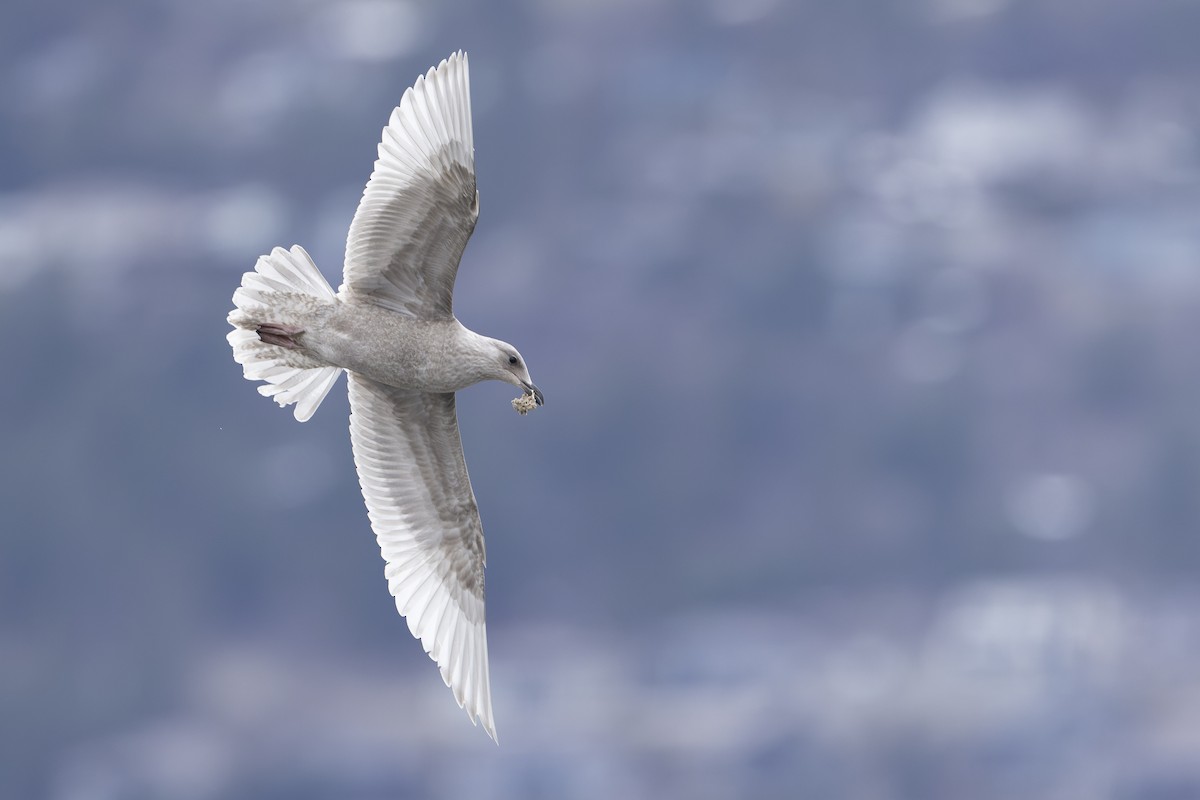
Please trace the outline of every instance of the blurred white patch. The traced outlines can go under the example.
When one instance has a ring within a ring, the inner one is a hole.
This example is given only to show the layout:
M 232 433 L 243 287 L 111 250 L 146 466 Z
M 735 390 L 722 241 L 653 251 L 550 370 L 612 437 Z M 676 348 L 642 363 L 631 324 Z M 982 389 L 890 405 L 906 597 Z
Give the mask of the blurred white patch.
M 245 184 L 222 191 L 214 199 L 203 218 L 203 231 L 207 238 L 210 249 L 218 256 L 231 260 L 245 260 L 266 252 L 274 245 L 280 243 L 287 217 L 287 208 L 280 193 L 263 184 Z
M 1117 669 L 1127 634 L 1126 607 L 1111 586 L 1098 581 L 1058 578 L 1046 580 L 1001 579 L 972 581 L 947 595 L 929 632 L 917 668 L 899 702 L 913 723 L 936 740 L 959 741 L 968 731 L 977 736 L 986 731 L 1011 731 L 1014 723 L 1046 714 L 1063 691 L 1094 691 L 1120 679 Z
M 148 185 L 104 182 L 76 182 L 44 187 L 0 198 L 0 255 L 13 258 L 13 262 L 4 261 L 0 289 L 16 289 L 40 269 L 57 268 L 70 275 L 96 306 L 102 306 L 100 299 L 122 293 L 126 287 L 118 280 L 122 274 L 156 257 L 161 264 L 161 255 L 194 241 L 194 224 L 198 203 L 195 197 L 173 194 Z
M 1009 91 L 971 84 L 954 84 L 934 93 L 915 124 L 909 144 L 911 155 L 927 163 L 939 164 L 943 169 L 953 169 L 969 180 L 989 182 L 1045 170 L 1086 171 L 1096 128 L 1073 93 L 1052 88 L 1023 91 Z
M 743 25 L 759 21 L 772 12 L 778 6 L 778 0 L 709 0 L 709 10 L 714 21 L 724 25 Z
M 1124 631 L 1124 607 L 1119 597 L 1107 584 L 1086 580 L 1056 579 L 1047 581 L 1023 580 L 974 581 L 946 600 L 940 618 L 930 636 L 930 645 L 956 652 L 962 665 L 980 672 L 1046 673 L 1047 669 L 1065 669 L 1072 664 L 1062 656 L 1099 666 L 1114 656 Z
M 1010 521 L 1019 532 L 1032 538 L 1050 541 L 1070 539 L 1084 532 L 1092 519 L 1094 501 L 1092 488 L 1082 479 L 1074 475 L 1054 473 L 1042 473 L 1024 476 L 1010 491 L 1007 506 Z
M 326 455 L 316 444 L 298 442 L 280 445 L 267 451 L 262 458 L 259 470 L 254 477 L 256 490 L 268 504 L 284 507 L 299 507 L 318 499 L 333 482 L 333 470 Z
M 10 199 L 0 199 L 0 263 L 3 267 L 0 271 L 0 292 L 15 289 L 25 283 L 36 271 L 40 263 L 37 230 L 23 223 L 19 214 L 19 203 Z
M 94 181 L 68 183 L 0 197 L 0 291 L 16 290 L 40 270 L 56 269 L 72 277 L 72 283 L 95 301 L 106 294 L 121 295 L 129 289 L 123 280 L 126 274 L 149 263 L 164 271 L 209 260 L 209 253 L 243 262 L 280 243 L 289 212 L 284 199 L 270 187 L 250 183 L 215 192 L 189 193 L 167 191 L 152 185 Z M 197 248 L 197 239 L 209 249 Z
M 312 30 L 314 40 L 329 48 L 334 56 L 360 61 L 389 61 L 408 55 L 425 34 L 427 27 L 424 12 L 417 4 L 403 0 L 346 0 L 327 5 L 315 15 Z

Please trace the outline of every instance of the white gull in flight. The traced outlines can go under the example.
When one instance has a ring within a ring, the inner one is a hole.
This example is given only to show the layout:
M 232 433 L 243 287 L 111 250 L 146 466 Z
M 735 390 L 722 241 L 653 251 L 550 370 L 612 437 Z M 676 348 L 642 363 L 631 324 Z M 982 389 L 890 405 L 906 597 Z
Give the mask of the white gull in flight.
M 258 391 L 283 406 L 295 403 L 295 419 L 309 420 L 344 369 L 348 374 L 351 444 L 368 515 L 386 563 L 385 574 L 398 609 L 436 664 L 458 703 L 496 739 L 490 696 L 484 604 L 484 543 L 479 515 L 463 456 L 455 410 L 455 392 L 483 380 L 503 380 L 525 390 L 512 404 L 522 415 L 544 401 L 518 351 L 509 344 L 468 331 L 452 314 L 452 294 L 460 258 L 478 218 L 467 57 L 459 51 L 422 77 L 404 95 L 383 132 L 375 166 L 349 230 L 342 285 L 336 295 L 306 252 L 298 245 L 262 256 L 234 294 L 228 338 L 246 379 L 266 382 Z

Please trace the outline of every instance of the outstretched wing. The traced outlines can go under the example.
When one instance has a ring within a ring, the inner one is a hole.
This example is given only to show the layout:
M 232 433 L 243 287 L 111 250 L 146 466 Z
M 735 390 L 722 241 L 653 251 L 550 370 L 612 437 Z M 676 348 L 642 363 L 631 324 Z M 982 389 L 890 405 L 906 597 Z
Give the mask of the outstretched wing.
M 407 90 L 383 132 L 375 166 L 349 230 L 342 291 L 370 299 L 383 307 L 418 318 L 445 318 L 452 315 L 453 289 L 460 258 L 479 216 L 474 167 L 467 56 L 459 51 L 418 79 L 413 87 Z
M 440 669 L 443 678 L 473 722 L 480 720 L 492 739 L 496 737 L 491 707 L 484 608 L 484 544 L 478 511 L 463 456 L 456 416 L 454 393 L 430 394 L 386 386 L 349 372 L 350 427 L 354 458 L 371 523 L 386 563 L 385 574 L 398 609 Z

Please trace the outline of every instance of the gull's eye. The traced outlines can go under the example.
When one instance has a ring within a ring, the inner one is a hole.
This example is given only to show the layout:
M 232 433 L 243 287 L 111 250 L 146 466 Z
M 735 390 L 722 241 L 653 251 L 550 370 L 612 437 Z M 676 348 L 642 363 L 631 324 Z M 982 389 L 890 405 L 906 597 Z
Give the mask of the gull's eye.
M 516 356 L 510 355 L 508 358 L 508 363 L 511 365 L 515 365 L 519 364 L 519 360 Z

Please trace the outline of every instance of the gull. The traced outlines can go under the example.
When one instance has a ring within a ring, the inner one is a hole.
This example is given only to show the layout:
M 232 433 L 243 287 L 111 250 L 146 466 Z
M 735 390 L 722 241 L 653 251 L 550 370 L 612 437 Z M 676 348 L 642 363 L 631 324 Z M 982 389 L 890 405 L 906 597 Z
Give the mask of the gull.
M 278 248 L 260 258 L 234 293 L 228 340 L 247 380 L 265 382 L 257 390 L 283 406 L 295 404 L 294 417 L 302 422 L 310 418 L 344 370 L 347 374 L 352 452 L 370 523 L 386 563 L 385 576 L 398 609 L 470 719 L 497 740 L 491 704 L 484 605 L 485 550 L 480 517 L 464 459 L 456 415 L 455 392 L 484 380 L 502 380 L 524 390 L 512 404 L 522 415 L 545 401 L 514 346 L 469 330 L 453 316 L 452 295 L 460 259 L 478 218 L 467 56 L 459 50 L 407 88 L 384 129 L 374 168 L 349 229 L 342 282 L 336 295 L 303 247 Z

